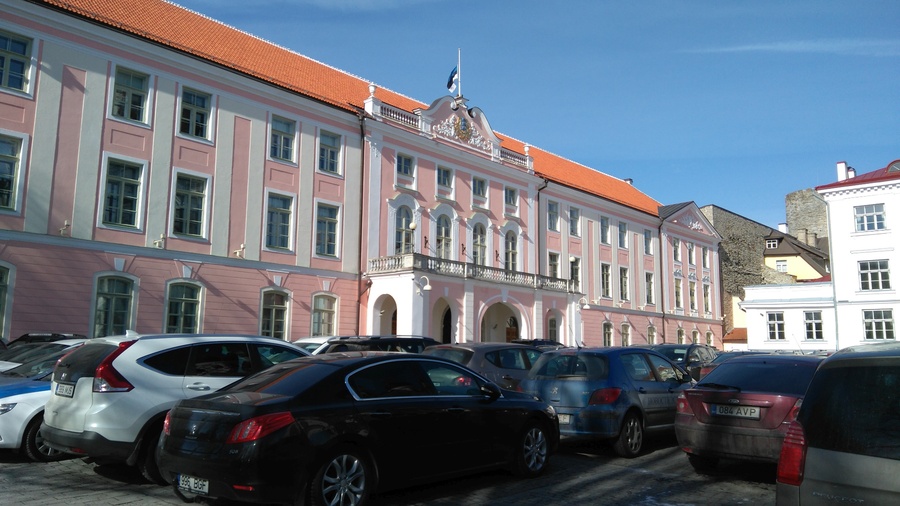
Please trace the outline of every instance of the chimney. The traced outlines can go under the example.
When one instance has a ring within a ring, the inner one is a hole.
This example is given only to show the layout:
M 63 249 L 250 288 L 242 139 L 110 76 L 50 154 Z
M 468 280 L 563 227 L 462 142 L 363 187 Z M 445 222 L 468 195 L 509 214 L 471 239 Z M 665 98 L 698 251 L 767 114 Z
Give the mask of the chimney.
M 631 178 L 627 178 L 623 181 L 630 185 L 633 185 L 633 179 Z
M 787 223 L 779 223 L 778 226 L 778 231 L 782 233 L 788 233 L 788 227 Z
M 847 170 L 847 177 L 848 179 L 853 178 L 856 176 L 856 171 L 854 168 L 850 167 L 848 167 Z
M 848 173 L 848 167 L 846 162 L 842 161 L 836 164 L 837 172 L 837 180 L 838 182 L 846 180 L 848 176 L 847 171 Z
M 817 233 L 811 232 L 810 232 L 807 239 L 807 245 L 811 246 L 812 247 L 817 247 Z
M 805 244 L 808 244 L 808 233 L 807 229 L 802 229 L 798 231 L 797 238 L 799 241 Z

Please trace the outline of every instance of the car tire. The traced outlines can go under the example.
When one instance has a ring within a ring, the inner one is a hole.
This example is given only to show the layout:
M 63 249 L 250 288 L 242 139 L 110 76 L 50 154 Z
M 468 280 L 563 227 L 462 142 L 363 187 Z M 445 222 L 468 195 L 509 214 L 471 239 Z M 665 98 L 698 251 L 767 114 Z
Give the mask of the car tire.
M 525 428 L 520 434 L 516 443 L 513 465 L 513 473 L 518 476 L 530 478 L 538 476 L 544 472 L 549 463 L 549 447 L 544 426 L 536 421 L 531 421 L 526 424 Z
M 315 506 L 323 506 L 337 504 L 351 506 L 362 506 L 366 504 L 375 484 L 375 472 L 369 460 L 360 450 L 350 447 L 341 447 L 330 452 L 316 469 L 309 491 L 310 505 Z
M 137 466 L 142 476 L 150 482 L 159 485 L 168 485 L 159 469 L 156 454 L 157 445 L 162 432 L 161 427 L 151 427 L 145 435 L 142 443 L 142 447 L 138 455 Z
M 40 413 L 32 419 L 27 426 L 23 438 L 22 447 L 27 457 L 32 460 L 38 462 L 51 462 L 60 460 L 66 457 L 65 453 L 51 448 L 45 444 L 40 431 L 40 427 L 43 419 L 43 413 Z
M 633 458 L 639 455 L 641 450 L 644 436 L 642 423 L 639 417 L 633 412 L 628 412 L 625 416 L 619 435 L 613 442 L 613 450 L 620 456 L 627 458 Z
M 714 470 L 718 463 L 718 458 L 700 456 L 691 454 L 687 454 L 689 462 L 696 472 L 701 473 L 706 473 Z

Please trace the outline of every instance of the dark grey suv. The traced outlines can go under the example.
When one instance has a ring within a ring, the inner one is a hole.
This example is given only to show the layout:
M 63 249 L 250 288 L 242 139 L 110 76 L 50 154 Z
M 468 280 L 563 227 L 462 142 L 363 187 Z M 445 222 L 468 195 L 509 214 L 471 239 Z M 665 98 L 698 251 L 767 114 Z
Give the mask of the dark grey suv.
M 887 342 L 846 348 L 824 360 L 815 373 L 803 400 L 798 402 L 799 412 L 786 434 L 779 461 L 777 476 L 777 505 L 856 504 L 900 504 L 900 482 L 896 479 L 900 473 L 900 343 Z
M 700 371 L 703 366 L 712 362 L 718 356 L 718 350 L 711 346 L 703 344 L 693 343 L 686 343 L 684 344 L 662 344 L 649 346 L 650 348 L 665 356 L 670 360 L 688 372 L 695 381 L 700 379 Z

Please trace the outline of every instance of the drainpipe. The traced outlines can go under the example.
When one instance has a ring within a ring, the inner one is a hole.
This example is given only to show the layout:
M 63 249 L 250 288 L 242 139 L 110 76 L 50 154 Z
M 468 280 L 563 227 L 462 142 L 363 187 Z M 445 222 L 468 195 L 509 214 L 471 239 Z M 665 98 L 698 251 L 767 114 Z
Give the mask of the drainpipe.
M 540 197 L 541 191 L 547 187 L 549 183 L 545 178 L 542 178 L 542 184 L 537 189 L 536 201 L 537 213 L 536 220 L 537 222 L 536 227 L 537 233 L 535 234 L 537 238 L 536 267 L 537 275 L 541 276 L 542 254 L 542 238 L 544 229 L 541 226 L 541 218 Z M 543 330 L 543 310 L 539 317 L 539 323 Z M 545 338 L 542 331 L 541 337 Z
M 663 286 L 668 284 L 664 282 L 664 259 L 662 229 L 664 221 L 661 219 L 658 227 L 658 238 L 659 250 L 658 255 L 660 278 L 659 282 L 657 283 L 658 297 L 658 305 L 661 309 L 662 321 L 662 343 L 666 343 L 666 312 Z
M 366 179 L 365 174 L 366 146 L 365 123 L 365 112 L 358 110 L 357 113 L 359 121 L 360 131 L 360 146 L 361 150 L 360 165 L 360 197 L 357 247 L 360 258 L 358 268 L 357 299 L 356 318 L 358 335 L 366 332 L 361 327 L 361 295 L 369 290 L 371 279 L 366 280 L 367 285 L 365 290 L 360 290 L 359 286 L 362 279 L 362 274 L 367 268 L 367 259 L 366 254 L 362 247 L 364 225 L 363 221 L 364 213 L 364 203 L 367 200 L 364 198 L 365 184 Z

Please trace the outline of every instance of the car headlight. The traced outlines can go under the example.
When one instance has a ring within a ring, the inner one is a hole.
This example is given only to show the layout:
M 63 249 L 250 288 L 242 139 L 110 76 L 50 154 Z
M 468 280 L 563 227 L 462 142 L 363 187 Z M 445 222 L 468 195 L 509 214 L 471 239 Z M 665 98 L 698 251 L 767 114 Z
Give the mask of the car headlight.
M 0 415 L 1 415 L 13 409 L 16 405 L 16 403 L 3 403 L 1 404 L 0 405 Z

